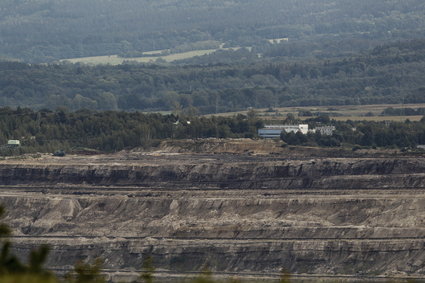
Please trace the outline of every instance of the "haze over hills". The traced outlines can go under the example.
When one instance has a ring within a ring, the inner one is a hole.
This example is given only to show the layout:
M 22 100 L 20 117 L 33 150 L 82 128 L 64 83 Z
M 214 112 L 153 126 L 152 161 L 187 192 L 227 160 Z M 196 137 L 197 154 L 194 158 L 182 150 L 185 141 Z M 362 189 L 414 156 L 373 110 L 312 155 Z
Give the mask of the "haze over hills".
M 245 46 L 254 47 L 254 52 L 263 51 L 269 47 L 268 39 L 279 38 L 288 38 L 292 42 L 304 45 L 315 44 L 315 50 L 311 50 L 306 55 L 319 54 L 336 45 L 335 54 L 363 50 L 385 42 L 425 37 L 425 3 L 421 0 L 358 1 L 338 0 L 217 0 L 211 1 L 177 0 L 123 0 L 117 1 L 95 0 L 3 0 L 0 4 L 0 57 L 15 58 L 29 62 L 50 62 L 58 59 L 115 54 L 130 56 L 146 51 L 181 47 L 192 48 L 189 44 L 210 41 L 223 43 L 227 46 Z
M 425 103 L 423 77 L 425 66 L 425 40 L 418 40 L 378 47 L 366 55 L 329 59 L 318 59 L 302 62 L 289 63 L 284 61 L 250 63 L 182 66 L 132 65 L 107 66 L 61 65 L 31 65 L 14 62 L 0 62 L 0 104 L 4 106 L 23 106 L 39 109 L 46 108 L 53 109 L 64 106 L 71 110 L 84 108 L 96 110 L 139 110 L 150 111 L 182 109 L 192 111 L 193 106 L 201 113 L 209 113 L 242 110 L 248 108 L 311 105 L 339 105 L 393 103 Z
M 106 66 L 88 66 L 63 63 L 44 66 L 5 62 L 0 64 L 0 105 L 5 106 L 55 109 L 64 106 L 72 110 L 84 108 L 96 110 L 139 110 L 150 111 L 197 108 L 200 113 L 235 111 L 252 107 L 263 107 L 392 103 L 424 103 L 423 73 L 425 68 L 425 3 L 421 0 L 356 1 L 340 0 L 216 0 L 212 1 L 132 0 L 111 1 L 101 0 L 75 0 L 71 1 L 53 0 L 5 0 L 0 2 L 0 58 L 18 59 L 26 63 L 57 63 L 59 59 L 116 54 L 130 60 L 134 57 L 156 58 L 157 53 L 146 51 L 161 50 L 165 54 L 204 49 L 219 51 L 202 56 L 177 61 L 173 64 Z

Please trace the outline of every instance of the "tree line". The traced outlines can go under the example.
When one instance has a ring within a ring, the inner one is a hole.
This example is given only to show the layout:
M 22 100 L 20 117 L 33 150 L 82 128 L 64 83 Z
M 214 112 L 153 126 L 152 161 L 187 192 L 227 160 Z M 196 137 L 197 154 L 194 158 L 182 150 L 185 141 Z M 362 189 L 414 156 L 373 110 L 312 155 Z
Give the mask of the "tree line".
M 384 109 L 381 114 L 383 116 L 408 116 L 425 115 L 425 108 L 421 107 L 417 108 L 409 108 L 411 107 L 405 108 L 397 108 L 389 107 L 385 109 Z
M 377 47 L 369 54 L 329 59 L 314 59 L 307 61 L 291 61 L 279 60 L 250 63 L 168 66 L 130 64 L 115 66 L 92 66 L 65 64 L 59 65 L 34 65 L 12 62 L 0 62 L 0 105 L 15 107 L 29 107 L 37 109 L 65 107 L 72 111 L 84 108 L 92 110 L 119 110 L 168 111 L 196 109 L 200 114 L 244 110 L 249 107 L 257 108 L 291 106 L 320 105 L 349 105 L 389 103 L 418 103 L 425 102 L 425 88 L 423 82 L 423 74 L 425 70 L 425 39 Z
M 282 133 L 281 138 L 284 142 L 290 145 L 299 145 L 322 146 L 332 147 L 347 146 L 351 146 L 354 150 L 363 147 L 401 148 L 402 149 L 415 148 L 419 145 L 425 145 L 425 117 L 416 123 L 409 120 L 402 122 L 395 122 L 385 121 L 381 122 L 367 121 L 339 121 L 331 120 L 327 116 L 308 119 L 304 122 L 309 124 L 312 127 L 331 124 L 335 126 L 336 130 L 333 135 L 323 135 L 319 133 L 310 133 L 306 135 L 299 133 Z
M 140 112 L 102 111 L 81 110 L 74 112 L 68 112 L 60 109 L 55 111 L 45 110 L 35 111 L 28 108 L 0 108 L 0 144 L 3 144 L 3 153 L 20 151 L 25 152 L 53 152 L 60 149 L 68 151 L 87 148 L 105 152 L 113 152 L 127 148 L 155 146 L 160 141 L 166 139 L 190 139 L 214 137 L 221 138 L 255 137 L 258 128 L 264 124 L 253 115 L 238 115 L 231 117 L 203 117 L 181 113 L 163 115 L 159 114 L 145 114 Z M 21 141 L 21 148 L 4 147 L 9 139 L 16 139 Z
M 207 117 L 184 112 L 168 114 L 115 111 L 102 111 L 82 110 L 70 112 L 59 109 L 54 111 L 46 110 L 35 111 L 28 108 L 0 108 L 0 153 L 5 154 L 14 154 L 36 152 L 54 152 L 61 149 L 67 152 L 111 152 L 138 147 L 147 148 L 157 146 L 160 141 L 167 139 L 230 138 L 258 138 L 258 129 L 263 127 L 265 122 L 259 119 L 253 110 L 249 111 L 247 115 L 240 114 L 228 117 L 215 116 Z M 291 124 L 308 123 L 311 129 L 319 126 L 333 125 L 336 129 L 333 135 L 329 136 L 318 133 L 310 133 L 306 135 L 299 133 L 282 134 L 282 140 L 286 143 L 292 145 L 335 146 L 346 145 L 350 146 L 410 148 L 425 144 L 425 118 L 417 122 L 406 120 L 405 122 L 341 121 L 330 120 L 329 116 L 319 116 L 302 121 L 297 119 L 294 115 L 289 115 L 286 119 L 278 123 Z M 22 146 L 17 148 L 6 146 L 8 140 L 19 139 Z

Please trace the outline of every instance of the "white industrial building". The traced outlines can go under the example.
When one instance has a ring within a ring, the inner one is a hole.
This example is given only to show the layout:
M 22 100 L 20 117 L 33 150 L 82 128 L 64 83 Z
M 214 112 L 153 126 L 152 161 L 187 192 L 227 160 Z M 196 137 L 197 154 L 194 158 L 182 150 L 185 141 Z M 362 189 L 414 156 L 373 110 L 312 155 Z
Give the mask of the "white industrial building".
M 336 130 L 336 127 L 334 126 L 319 126 L 321 127 L 317 127 L 311 131 L 314 133 L 320 133 L 321 135 L 325 135 L 332 136 L 334 131 Z
M 300 132 L 303 134 L 307 134 L 308 132 L 308 124 L 300 124 L 298 125 L 266 125 L 265 127 L 258 130 L 258 135 L 263 138 L 280 138 L 281 133 L 284 132 L 288 133 L 292 132 L 295 133 Z
M 17 147 L 21 145 L 19 140 L 8 140 L 7 146 L 8 145 L 10 147 Z

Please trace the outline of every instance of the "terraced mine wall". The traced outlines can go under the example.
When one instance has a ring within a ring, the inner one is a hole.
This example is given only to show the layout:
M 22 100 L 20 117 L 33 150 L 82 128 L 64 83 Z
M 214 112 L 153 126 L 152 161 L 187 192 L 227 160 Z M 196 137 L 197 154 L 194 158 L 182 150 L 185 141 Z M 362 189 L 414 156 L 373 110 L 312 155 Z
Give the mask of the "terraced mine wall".
M 72 156 L 62 158 L 46 157 L 23 161 L 8 160 L 0 162 L 0 201 L 8 211 L 5 221 L 14 229 L 15 250 L 23 257 L 33 248 L 42 243 L 49 243 L 52 249 L 47 266 L 53 270 L 64 271 L 70 268 L 76 261 L 101 257 L 105 259 L 105 271 L 114 280 L 134 280 L 145 256 L 152 255 L 159 276 L 188 275 L 207 267 L 217 274 L 245 276 L 277 277 L 283 268 L 294 275 L 311 278 L 322 277 L 366 278 L 373 279 L 383 277 L 408 278 L 425 278 L 425 159 L 415 157 L 381 158 L 338 158 L 290 159 L 285 156 L 258 156 L 223 154 L 142 154 L 144 155 L 86 157 Z
M 391 159 L 385 158 L 355 159 L 351 158 L 299 160 L 269 160 L 265 158 L 258 160 L 254 157 L 239 161 L 237 157 L 221 155 L 213 158 L 202 156 L 192 156 L 199 161 L 175 164 L 155 164 L 156 160 L 150 157 L 150 162 L 126 164 L 66 164 L 65 159 L 63 164 L 53 164 L 49 165 L 41 164 L 0 164 L 0 181 L 3 185 L 26 184 L 58 184 L 125 185 L 151 187 L 166 186 L 193 187 L 197 188 L 214 187 L 230 189 L 294 189 L 321 188 L 326 189 L 393 188 L 416 188 L 425 186 L 425 160 L 419 159 Z

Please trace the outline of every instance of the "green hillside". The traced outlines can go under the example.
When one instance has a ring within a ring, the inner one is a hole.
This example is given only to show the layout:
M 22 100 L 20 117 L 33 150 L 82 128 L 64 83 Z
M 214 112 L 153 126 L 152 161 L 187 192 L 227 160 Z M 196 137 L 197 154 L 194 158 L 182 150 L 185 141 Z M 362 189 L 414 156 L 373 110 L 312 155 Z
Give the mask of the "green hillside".
M 331 105 L 397 103 L 425 103 L 425 87 L 423 77 L 425 70 L 425 40 L 417 40 L 376 47 L 369 54 L 330 59 L 320 59 L 291 62 L 281 61 L 231 64 L 170 66 L 147 65 L 89 66 L 68 64 L 34 65 L 12 62 L 0 62 L 0 106 L 23 106 L 38 109 L 64 107 L 73 110 L 84 108 L 96 110 L 191 111 L 202 113 L 210 113 L 241 110 L 248 108 L 311 105 Z
M 184 45 L 212 40 L 225 43 L 225 46 L 251 46 L 256 51 L 267 51 L 273 46 L 266 40 L 276 38 L 289 38 L 289 42 L 304 45 L 315 44 L 315 50 L 311 50 L 310 55 L 332 50 L 331 54 L 357 51 L 395 40 L 421 38 L 425 37 L 425 3 L 421 0 L 391 0 L 381 1 L 359 0 L 355 1 L 343 0 L 224 0 L 205 1 L 185 0 L 126 0 L 116 1 L 94 0 L 2 0 L 0 4 L 0 57 L 16 58 L 31 62 L 47 62 L 58 59 L 118 54 L 124 56 L 134 56 L 144 51 L 174 48 Z

